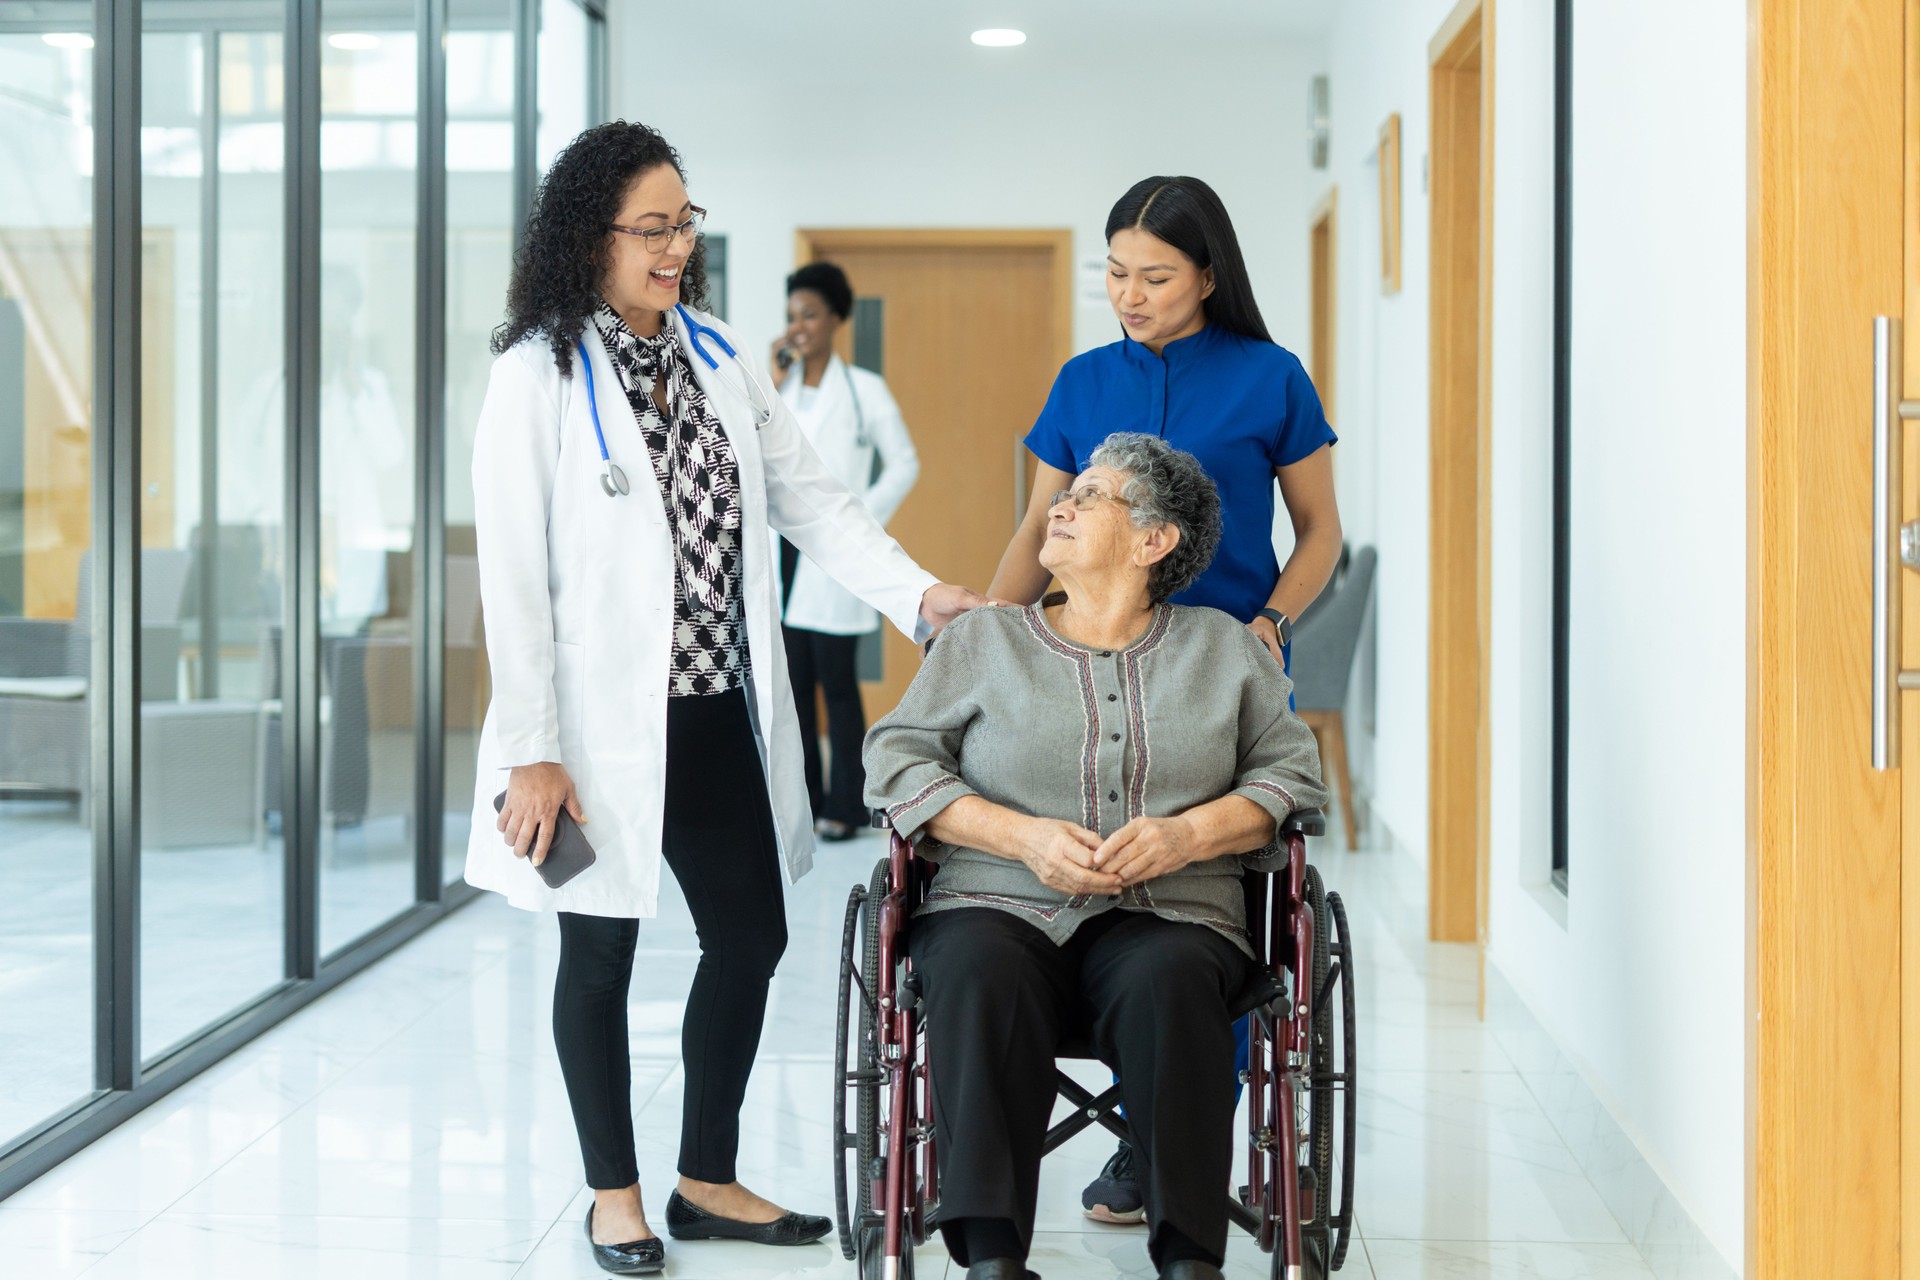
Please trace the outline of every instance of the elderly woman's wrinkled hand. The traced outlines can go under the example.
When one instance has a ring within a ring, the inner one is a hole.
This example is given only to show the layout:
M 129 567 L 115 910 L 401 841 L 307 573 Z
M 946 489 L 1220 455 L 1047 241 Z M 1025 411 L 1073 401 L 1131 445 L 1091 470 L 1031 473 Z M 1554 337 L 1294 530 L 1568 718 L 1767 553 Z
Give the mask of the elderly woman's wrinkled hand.
M 1193 823 L 1184 817 L 1156 818 L 1140 816 L 1111 834 L 1093 853 L 1093 865 L 1112 875 L 1122 884 L 1137 884 L 1169 874 L 1201 858 L 1200 840 Z
M 1093 854 L 1101 844 L 1097 834 L 1070 822 L 1037 818 L 1028 820 L 1021 833 L 1019 852 L 1021 860 L 1044 885 L 1070 895 L 1107 895 L 1119 893 L 1121 885 L 1117 877 L 1093 867 Z

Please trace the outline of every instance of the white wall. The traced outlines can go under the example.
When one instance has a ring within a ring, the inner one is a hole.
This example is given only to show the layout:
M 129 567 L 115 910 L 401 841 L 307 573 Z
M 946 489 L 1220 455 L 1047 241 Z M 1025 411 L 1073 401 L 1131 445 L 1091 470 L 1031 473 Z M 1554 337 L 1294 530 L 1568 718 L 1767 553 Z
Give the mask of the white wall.
M 1493 366 L 1492 958 L 1724 1260 L 1737 1269 L 1743 1228 L 1745 16 L 1739 0 L 1621 0 L 1578 7 L 1576 42 L 1570 861 L 1572 893 L 1561 903 L 1548 886 L 1553 48 L 1551 5 L 1510 0 L 1499 5 L 1495 43 Z M 1403 846 L 1424 857 L 1427 832 L 1428 440 L 1428 42 L 1455 0 L 1345 0 L 1329 36 L 1335 175 L 1341 186 L 1340 497 L 1349 537 L 1381 548 L 1373 808 Z M 1403 293 L 1379 298 L 1374 137 L 1390 111 L 1403 114 Z
M 833 24 L 800 47 L 755 32 L 757 5 L 744 12 L 743 32 L 705 43 L 679 42 L 669 62 L 625 6 L 613 10 L 611 103 L 614 115 L 658 127 L 683 155 L 693 199 L 713 210 L 708 229 L 728 235 L 731 319 L 761 348 L 784 327 L 784 277 L 794 267 L 794 232 L 801 227 L 1071 227 L 1077 262 L 1104 255 L 1103 224 L 1111 204 L 1136 180 L 1157 173 L 1190 173 L 1215 185 L 1235 220 L 1259 302 L 1277 341 L 1303 352 L 1306 342 L 1307 198 L 1325 187 L 1309 166 L 1304 129 L 1308 77 L 1321 67 L 1318 40 L 1241 40 L 1205 49 L 1205 62 L 1168 59 L 1165 40 L 1131 41 L 1102 28 L 1067 47 L 1038 35 L 1022 49 L 985 50 L 967 44 L 965 20 L 929 43 L 923 19 L 889 14 L 889 6 L 840 6 L 821 21 Z M 1077 291 L 1091 283 L 1094 296 L 1076 306 L 1075 348 L 1104 344 L 1120 336 L 1100 281 L 1076 276 Z

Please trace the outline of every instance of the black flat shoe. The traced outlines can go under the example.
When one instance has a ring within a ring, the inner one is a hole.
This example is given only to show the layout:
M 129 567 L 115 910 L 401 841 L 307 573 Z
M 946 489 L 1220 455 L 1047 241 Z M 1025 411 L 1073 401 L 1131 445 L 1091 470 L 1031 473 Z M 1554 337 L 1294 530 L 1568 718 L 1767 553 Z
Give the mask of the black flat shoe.
M 1160 1274 L 1162 1280 L 1223 1280 L 1222 1272 L 1219 1268 L 1200 1260 L 1192 1259 L 1183 1259 L 1168 1265 Z
M 967 1270 L 966 1280 L 1041 1280 L 1036 1273 L 1026 1270 L 1020 1262 L 1005 1257 L 974 1262 Z
M 662 1240 L 655 1238 L 614 1245 L 599 1244 L 593 1240 L 593 1206 L 589 1205 L 585 1228 L 594 1259 L 603 1270 L 618 1275 L 645 1275 L 658 1273 L 664 1269 L 664 1246 Z
M 675 1191 L 666 1205 L 667 1233 L 676 1240 L 720 1239 L 779 1246 L 806 1245 L 822 1239 L 833 1230 L 833 1223 L 825 1217 L 789 1212 L 770 1223 L 750 1223 L 713 1215 L 693 1204 Z
M 832 820 L 822 819 L 815 823 L 815 831 L 818 838 L 830 842 L 842 842 L 851 840 L 859 834 L 858 827 Z

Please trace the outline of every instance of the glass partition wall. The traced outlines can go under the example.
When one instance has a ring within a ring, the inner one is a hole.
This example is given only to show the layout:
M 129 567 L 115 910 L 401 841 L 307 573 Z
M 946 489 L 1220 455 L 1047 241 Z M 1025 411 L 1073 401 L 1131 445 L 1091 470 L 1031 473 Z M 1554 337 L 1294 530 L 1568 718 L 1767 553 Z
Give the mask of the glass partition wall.
M 602 0 L 17 0 L 0 10 L 0 352 L 0 880 L 0 1198 L 467 900 L 460 876 L 472 805 L 474 749 L 488 694 L 468 479 L 472 442 L 517 229 L 542 166 L 578 127 L 602 117 Z

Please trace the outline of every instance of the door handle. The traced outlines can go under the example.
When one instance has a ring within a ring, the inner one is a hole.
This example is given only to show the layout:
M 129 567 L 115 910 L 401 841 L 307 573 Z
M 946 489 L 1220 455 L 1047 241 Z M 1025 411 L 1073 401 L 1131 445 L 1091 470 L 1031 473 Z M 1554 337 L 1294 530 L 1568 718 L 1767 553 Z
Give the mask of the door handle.
M 1900 695 L 1903 690 L 1920 690 L 1920 671 L 1902 670 L 1899 638 L 1902 565 L 1920 571 L 1920 521 L 1902 524 L 1900 500 L 1903 434 L 1901 422 L 1920 419 L 1920 400 L 1902 399 L 1901 364 L 1904 355 L 1901 318 L 1876 316 L 1873 329 L 1873 539 L 1871 763 L 1874 769 L 1884 771 L 1900 766 Z

